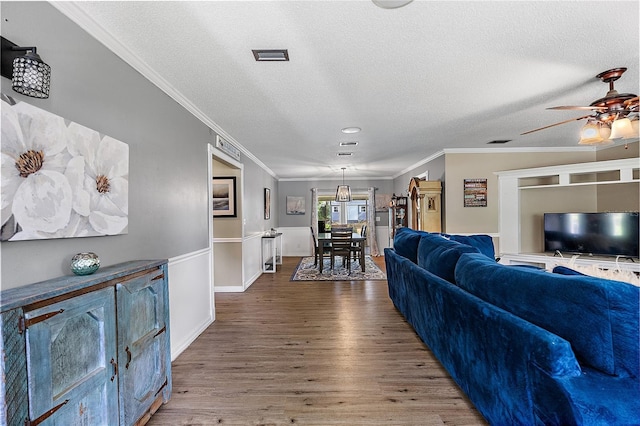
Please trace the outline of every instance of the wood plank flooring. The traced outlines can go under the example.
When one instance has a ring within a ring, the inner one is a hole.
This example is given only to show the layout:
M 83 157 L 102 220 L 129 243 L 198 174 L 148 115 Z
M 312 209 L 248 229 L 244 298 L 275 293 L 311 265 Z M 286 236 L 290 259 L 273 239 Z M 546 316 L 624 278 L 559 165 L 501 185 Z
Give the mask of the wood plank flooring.
M 264 274 L 244 293 L 216 293 L 216 321 L 173 362 L 173 398 L 150 419 L 149 425 L 401 425 L 486 425 L 485 421 L 394 307 L 388 296 L 386 281 L 319 282 L 289 282 L 300 257 L 285 257 L 283 267 L 275 274 Z M 384 269 L 384 257 L 378 257 L 375 262 Z

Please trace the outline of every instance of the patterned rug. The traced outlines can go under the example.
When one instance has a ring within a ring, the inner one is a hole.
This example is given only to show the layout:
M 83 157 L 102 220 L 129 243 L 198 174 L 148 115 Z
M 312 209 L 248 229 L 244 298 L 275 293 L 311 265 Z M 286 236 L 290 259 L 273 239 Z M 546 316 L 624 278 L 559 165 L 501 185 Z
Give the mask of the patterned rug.
M 365 258 L 365 272 L 362 272 L 360 265 L 359 260 L 352 260 L 351 267 L 351 273 L 349 274 L 346 268 L 342 266 L 341 258 L 336 260 L 335 269 L 332 271 L 330 267 L 330 259 L 326 258 L 324 259 L 322 275 L 314 265 L 314 257 L 303 257 L 298 265 L 291 278 L 291 281 L 340 281 L 363 280 L 386 280 L 386 275 L 373 261 L 371 257 L 367 255 Z

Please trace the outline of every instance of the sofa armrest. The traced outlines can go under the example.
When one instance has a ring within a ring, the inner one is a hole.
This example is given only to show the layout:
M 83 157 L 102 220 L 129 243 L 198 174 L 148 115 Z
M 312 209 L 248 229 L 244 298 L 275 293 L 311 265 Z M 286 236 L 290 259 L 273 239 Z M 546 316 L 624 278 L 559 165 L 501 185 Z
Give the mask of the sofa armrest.
M 548 375 L 555 378 L 562 377 L 576 377 L 582 375 L 582 370 L 574 355 L 569 342 L 562 338 L 554 335 L 550 338 L 548 332 L 538 327 L 529 327 L 528 331 L 536 341 L 532 344 L 534 348 L 531 354 L 531 362 L 534 366 Z

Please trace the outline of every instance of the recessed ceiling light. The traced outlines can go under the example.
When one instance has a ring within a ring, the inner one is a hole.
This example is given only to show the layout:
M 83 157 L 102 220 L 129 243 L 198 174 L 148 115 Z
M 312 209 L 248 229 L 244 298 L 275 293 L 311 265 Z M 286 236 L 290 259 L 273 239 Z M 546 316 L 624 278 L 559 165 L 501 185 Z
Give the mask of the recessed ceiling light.
M 256 61 L 289 61 L 288 50 L 286 49 L 264 50 L 252 50 L 254 57 Z
M 374 4 L 382 8 L 387 9 L 393 9 L 402 7 L 410 3 L 411 3 L 412 0 L 372 0 Z
M 359 133 L 362 129 L 358 127 L 348 127 L 341 129 L 341 131 L 346 134 Z
M 340 142 L 339 146 L 357 146 L 359 142 L 355 141 L 351 141 L 347 142 Z
M 351 152 L 338 152 L 337 155 L 338 156 L 340 157 L 345 156 L 351 156 L 354 154 Z

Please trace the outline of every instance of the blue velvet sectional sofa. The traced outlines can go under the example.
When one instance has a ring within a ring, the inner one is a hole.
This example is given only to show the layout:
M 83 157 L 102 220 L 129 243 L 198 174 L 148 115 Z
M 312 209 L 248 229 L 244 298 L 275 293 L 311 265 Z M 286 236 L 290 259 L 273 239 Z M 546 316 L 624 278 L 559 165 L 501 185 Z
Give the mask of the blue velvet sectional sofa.
M 640 425 L 640 365 L 639 344 L 640 289 L 630 284 L 580 275 L 559 274 L 533 268 L 502 265 L 495 261 L 493 245 L 489 236 L 447 236 L 401 228 L 394 239 L 394 249 L 384 249 L 390 298 L 396 307 L 491 425 Z

